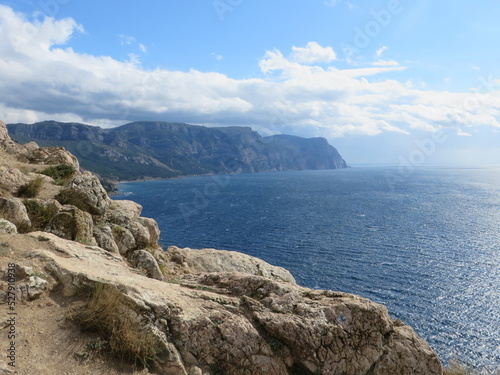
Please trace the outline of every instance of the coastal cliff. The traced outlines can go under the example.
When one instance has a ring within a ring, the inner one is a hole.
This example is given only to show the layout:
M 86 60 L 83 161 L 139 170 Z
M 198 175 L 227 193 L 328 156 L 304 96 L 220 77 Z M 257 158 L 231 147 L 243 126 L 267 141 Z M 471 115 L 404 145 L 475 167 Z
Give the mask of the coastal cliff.
M 32 124 L 9 124 L 8 128 L 12 138 L 20 142 L 34 141 L 45 146 L 63 146 L 78 157 L 83 168 L 95 172 L 105 178 L 115 180 L 132 180 L 148 178 L 164 178 L 191 175 L 241 173 L 313 169 L 311 170 L 346 168 L 346 163 L 336 149 L 323 138 L 306 138 L 284 135 L 263 137 L 249 127 L 206 127 L 177 123 L 155 122 L 136 122 L 109 129 L 75 123 L 63 123 L 51 121 Z
M 94 174 L 79 171 L 79 161 L 65 149 L 57 147 L 43 148 L 34 143 L 20 145 L 11 140 L 4 124 L 0 122 L 0 283 L 4 299 L 17 315 L 13 321 L 3 321 L 4 325 L 15 336 L 9 344 L 9 356 L 0 366 L 0 371 L 24 374 L 93 374 L 240 375 L 344 374 L 349 375 L 440 375 L 443 371 L 437 356 L 425 341 L 400 320 L 392 320 L 384 306 L 351 294 L 309 289 L 298 286 L 289 271 L 241 253 L 209 249 L 196 250 L 171 247 L 165 251 L 158 245 L 159 230 L 155 220 L 141 217 L 142 206 L 130 201 L 111 201 Z M 279 142 L 295 142 L 288 138 Z

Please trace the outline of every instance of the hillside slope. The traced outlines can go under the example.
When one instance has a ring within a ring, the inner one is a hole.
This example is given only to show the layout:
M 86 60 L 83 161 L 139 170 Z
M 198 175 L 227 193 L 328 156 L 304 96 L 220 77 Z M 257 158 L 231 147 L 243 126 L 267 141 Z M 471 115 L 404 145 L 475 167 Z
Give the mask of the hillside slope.
M 63 146 L 78 157 L 82 167 L 111 180 L 131 180 L 149 178 L 164 178 L 189 175 L 317 169 L 327 169 L 346 168 L 346 163 L 336 149 L 323 138 L 314 138 L 308 139 L 284 135 L 263 137 L 248 127 L 211 128 L 179 123 L 151 122 L 134 122 L 115 128 L 107 129 L 75 123 L 63 123 L 51 121 L 32 124 L 9 124 L 8 129 L 12 139 L 21 143 L 34 141 L 43 146 Z

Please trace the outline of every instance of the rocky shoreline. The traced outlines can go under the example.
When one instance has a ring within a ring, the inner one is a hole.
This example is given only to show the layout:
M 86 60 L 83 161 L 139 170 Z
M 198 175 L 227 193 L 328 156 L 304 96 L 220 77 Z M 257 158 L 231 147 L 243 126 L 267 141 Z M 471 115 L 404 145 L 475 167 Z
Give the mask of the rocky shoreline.
M 0 122 L 0 250 L 1 288 L 6 303 L 13 301 L 18 316 L 13 353 L 16 367 L 0 362 L 0 369 L 5 373 L 34 374 L 105 374 L 232 375 L 344 374 L 349 375 L 439 375 L 444 371 L 433 349 L 409 327 L 399 320 L 393 321 L 384 306 L 351 294 L 307 289 L 298 285 L 287 270 L 240 253 L 210 249 L 196 250 L 171 247 L 165 251 L 159 246 L 159 227 L 153 219 L 141 217 L 142 207 L 133 201 L 111 201 L 96 176 L 88 172 L 80 172 L 78 160 L 61 147 L 40 148 L 35 144 L 19 145 L 11 140 L 4 123 Z

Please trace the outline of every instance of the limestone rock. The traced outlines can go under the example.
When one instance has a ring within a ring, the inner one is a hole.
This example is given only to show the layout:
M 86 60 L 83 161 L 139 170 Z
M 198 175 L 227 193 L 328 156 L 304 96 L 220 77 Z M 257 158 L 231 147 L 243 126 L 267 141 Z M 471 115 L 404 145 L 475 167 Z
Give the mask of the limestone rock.
M 110 206 L 110 210 L 113 211 L 112 215 L 118 216 L 117 220 L 124 220 L 120 217 L 125 217 L 131 219 L 135 219 L 139 218 L 143 208 L 141 205 L 135 202 L 127 200 L 113 200 Z
M 0 120 L 0 146 L 8 153 L 13 154 L 17 153 L 19 149 L 19 145 L 14 142 L 10 137 L 8 133 L 8 130 L 4 122 Z
M 263 260 L 240 253 L 239 252 L 209 249 L 195 250 L 188 248 L 180 249 L 172 245 L 166 253 L 167 259 L 174 263 L 182 265 L 184 263 L 188 266 L 188 270 L 184 270 L 184 273 L 190 273 L 194 274 L 220 272 L 238 272 L 265 277 L 286 282 L 295 283 L 295 280 L 289 271 L 283 268 L 271 265 Z
M 137 221 L 130 221 L 124 224 L 124 227 L 129 230 L 134 238 L 136 245 L 136 249 L 146 248 L 150 243 L 150 237 L 148 229 Z
M 157 246 L 160 236 L 160 231 L 158 225 L 158 224 L 154 219 L 148 218 L 140 217 L 136 220 L 145 227 L 146 227 L 149 233 L 150 239 L 149 245 L 153 246 Z
M 134 251 L 130 258 L 131 263 L 137 268 L 144 270 L 147 276 L 151 278 L 159 280 L 163 280 L 163 275 L 157 261 L 156 260 L 151 253 L 145 250 L 138 250 Z
M 71 204 L 82 210 L 90 213 L 93 215 L 103 215 L 108 208 L 111 202 L 105 190 L 102 186 L 98 178 L 89 172 L 85 172 L 74 177 L 68 184 L 66 188 L 62 190 L 56 198 L 63 204 Z
M 10 138 L 8 134 L 8 130 L 5 123 L 4 122 L 0 120 L 0 142 L 8 140 L 10 140 Z
M 17 234 L 17 228 L 14 224 L 9 221 L 4 219 L 0 219 L 0 234 Z
M 119 249 L 114 239 L 110 226 L 106 225 L 99 226 L 94 226 L 93 230 L 93 234 L 98 246 L 104 249 L 113 253 L 119 253 Z
M 25 282 L 19 283 L 16 287 L 16 296 L 19 301 L 32 301 L 40 298 L 44 291 L 47 289 L 48 283 L 47 281 L 37 276 L 29 276 L 29 279 Z
M 49 259 L 49 269 L 65 291 L 77 292 L 75 285 L 86 285 L 102 292 L 93 294 L 97 303 L 112 303 L 113 319 L 98 319 L 100 325 L 109 323 L 110 342 L 119 339 L 111 328 L 121 320 L 144 340 L 157 338 L 150 343 L 158 349 L 157 367 L 166 374 L 188 374 L 187 370 L 211 374 L 218 372 L 233 375 L 286 375 L 290 374 L 399 375 L 442 375 L 442 370 L 438 358 L 426 343 L 418 337 L 410 327 L 392 321 L 385 307 L 360 297 L 344 293 L 306 289 L 292 283 L 286 283 L 258 276 L 238 273 L 217 273 L 186 276 L 177 283 L 167 283 L 133 274 L 132 270 L 105 250 L 74 244 L 65 248 L 65 255 L 47 250 L 36 251 L 41 259 Z M 51 236 L 49 241 L 56 241 L 55 246 L 62 247 L 64 240 Z M 79 315 L 85 315 L 86 305 L 79 305 Z
M 93 236 L 93 222 L 90 214 L 81 210 L 74 206 L 68 205 L 64 205 L 59 211 L 50 221 L 47 226 L 46 232 L 55 234 L 59 237 L 89 245 L 96 246 L 97 244 Z
M 16 225 L 18 231 L 22 233 L 28 231 L 31 226 L 31 222 L 28 216 L 26 208 L 20 199 L 16 198 L 6 199 L 8 198 L 0 198 L 0 217 L 7 220 Z
M 112 226 L 112 234 L 121 255 L 126 256 L 129 251 L 136 249 L 136 244 L 135 239 L 131 232 L 127 229 L 118 225 Z
M 0 188 L 9 192 L 12 193 L 16 192 L 19 188 L 21 186 L 27 183 L 31 179 L 23 173 L 18 169 L 7 166 L 0 166 L 0 177 L 1 175 L 0 184 Z
M 63 147 L 44 147 L 38 148 L 29 146 L 23 154 L 28 160 L 31 164 L 48 165 L 53 165 L 64 164 L 71 165 L 75 170 L 79 170 L 79 163 L 77 158 L 69 152 Z

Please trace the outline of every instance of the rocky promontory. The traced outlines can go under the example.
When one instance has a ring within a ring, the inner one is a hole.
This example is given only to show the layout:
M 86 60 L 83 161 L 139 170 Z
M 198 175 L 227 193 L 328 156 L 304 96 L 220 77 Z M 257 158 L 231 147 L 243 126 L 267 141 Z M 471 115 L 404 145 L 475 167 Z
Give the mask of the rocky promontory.
M 393 321 L 384 306 L 351 294 L 309 289 L 299 286 L 287 270 L 240 253 L 210 249 L 196 250 L 171 247 L 164 251 L 158 243 L 159 230 L 155 220 L 141 217 L 142 207 L 132 201 L 110 201 L 96 176 L 80 171 L 78 160 L 65 149 L 56 147 L 42 148 L 33 143 L 21 145 L 11 141 L 4 124 L 0 122 L 0 270 L 5 314 L 2 323 L 5 333 L 2 343 L 11 355 L 0 360 L 0 373 L 37 374 L 72 374 L 265 375 L 312 374 L 375 375 L 440 375 L 443 371 L 435 352 L 411 328 L 399 320 Z M 16 314 L 14 320 L 9 320 L 8 308 Z M 10 341 L 6 339 L 8 331 L 15 336 Z

